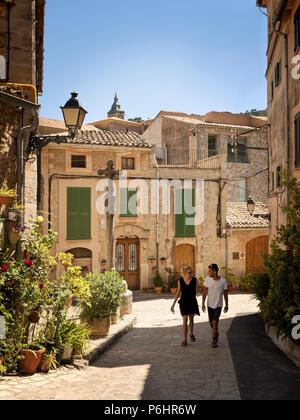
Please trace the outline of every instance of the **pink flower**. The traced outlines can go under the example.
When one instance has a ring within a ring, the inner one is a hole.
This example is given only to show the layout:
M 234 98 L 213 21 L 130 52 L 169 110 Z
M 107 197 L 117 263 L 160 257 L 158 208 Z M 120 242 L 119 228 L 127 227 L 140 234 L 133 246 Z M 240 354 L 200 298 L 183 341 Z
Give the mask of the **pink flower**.
M 1 272 L 6 272 L 10 269 L 6 266 L 4 266 L 1 268 Z
M 41 290 L 44 288 L 44 284 L 43 283 L 39 283 L 39 286 Z
M 32 261 L 28 259 L 28 260 L 25 261 L 25 264 L 30 267 L 31 265 L 32 267 Z

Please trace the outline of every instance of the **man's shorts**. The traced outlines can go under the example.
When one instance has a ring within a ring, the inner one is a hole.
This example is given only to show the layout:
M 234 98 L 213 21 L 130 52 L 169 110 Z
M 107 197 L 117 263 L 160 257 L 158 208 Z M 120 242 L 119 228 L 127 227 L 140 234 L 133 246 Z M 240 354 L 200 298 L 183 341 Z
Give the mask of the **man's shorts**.
M 214 309 L 209 307 L 208 308 L 209 322 L 217 321 L 218 322 L 221 315 L 222 309 L 222 307 L 218 307 Z

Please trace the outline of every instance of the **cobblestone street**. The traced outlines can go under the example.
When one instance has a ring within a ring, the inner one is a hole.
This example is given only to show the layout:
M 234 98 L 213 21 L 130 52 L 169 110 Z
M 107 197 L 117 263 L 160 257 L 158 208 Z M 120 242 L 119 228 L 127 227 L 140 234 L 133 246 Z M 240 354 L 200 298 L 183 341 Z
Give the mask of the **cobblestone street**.
M 266 399 L 291 397 L 296 392 L 295 397 L 299 399 L 300 372 L 271 342 L 261 331 L 257 335 L 257 304 L 248 294 L 230 294 L 230 310 L 228 314 L 223 314 L 220 326 L 220 346 L 217 350 L 210 347 L 210 328 L 205 313 L 196 319 L 195 334 L 197 338 L 197 343 L 189 343 L 188 347 L 182 349 L 181 319 L 177 305 L 175 317 L 170 311 L 173 296 L 169 295 L 156 296 L 152 293 L 142 293 L 136 292 L 134 298 L 134 309 L 138 320 L 134 329 L 124 336 L 92 365 L 80 370 L 64 368 L 49 374 L 37 374 L 33 376 L 4 379 L 0 384 L 0 399 L 23 400 L 36 399 L 58 400 L 62 399 L 83 400 L 93 399 L 100 400 L 187 400 L 228 399 L 232 400 L 249 399 L 259 396 Z M 253 364 L 252 352 L 256 360 Z

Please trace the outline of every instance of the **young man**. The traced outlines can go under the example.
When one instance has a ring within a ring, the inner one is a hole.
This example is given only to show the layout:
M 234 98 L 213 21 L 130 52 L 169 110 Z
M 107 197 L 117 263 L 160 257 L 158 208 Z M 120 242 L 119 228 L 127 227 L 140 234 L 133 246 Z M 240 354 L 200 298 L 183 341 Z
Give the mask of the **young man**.
M 208 269 L 209 269 L 209 277 L 207 277 L 203 288 L 203 297 L 202 308 L 203 312 L 206 312 L 206 308 L 205 304 L 207 296 L 209 301 L 207 302 L 208 308 L 209 321 L 212 329 L 212 347 L 217 349 L 219 334 L 218 330 L 219 324 L 219 319 L 222 311 L 223 303 L 223 296 L 224 296 L 226 305 L 223 312 L 227 313 L 229 309 L 228 304 L 228 298 L 227 283 L 226 279 L 218 275 L 219 269 L 217 264 L 211 264 Z

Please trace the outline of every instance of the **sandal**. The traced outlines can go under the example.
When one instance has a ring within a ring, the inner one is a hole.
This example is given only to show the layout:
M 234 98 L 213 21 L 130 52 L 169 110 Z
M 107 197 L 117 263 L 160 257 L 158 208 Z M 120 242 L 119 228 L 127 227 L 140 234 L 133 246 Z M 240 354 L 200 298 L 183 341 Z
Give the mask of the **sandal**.
M 196 342 L 196 339 L 194 335 L 195 334 L 191 335 L 190 336 L 191 342 Z
M 184 340 L 181 344 L 182 348 L 183 347 L 187 346 L 187 341 Z

